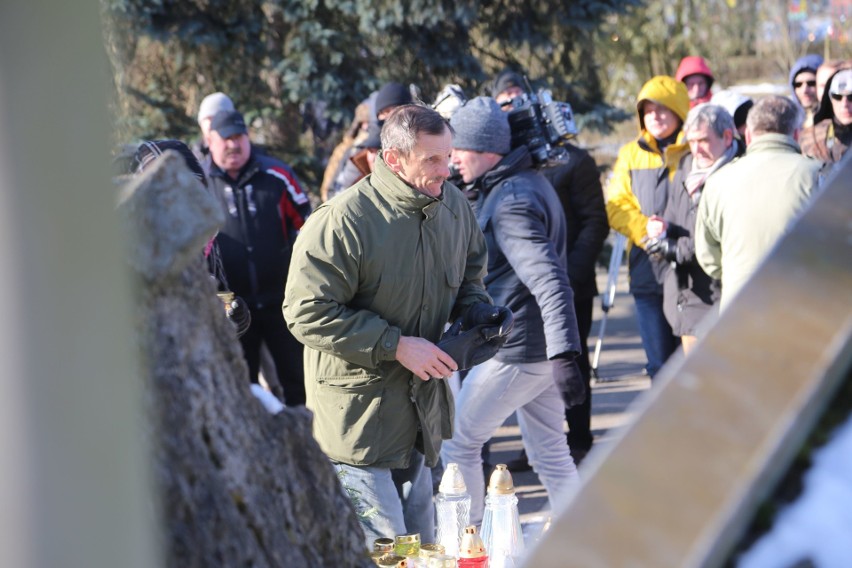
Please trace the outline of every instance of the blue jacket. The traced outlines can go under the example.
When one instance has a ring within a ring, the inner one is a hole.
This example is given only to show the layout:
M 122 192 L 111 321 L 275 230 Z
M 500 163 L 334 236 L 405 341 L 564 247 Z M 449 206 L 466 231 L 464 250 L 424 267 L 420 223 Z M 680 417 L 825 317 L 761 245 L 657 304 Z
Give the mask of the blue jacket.
M 560 201 L 554 189 L 542 175 L 532 170 L 532 159 L 526 147 L 520 147 L 504 157 L 496 166 L 477 181 L 481 194 L 477 217 L 485 237 L 488 250 L 488 270 L 484 283 L 495 304 L 509 307 L 513 311 L 515 319 L 514 327 L 506 343 L 496 356 L 498 360 L 509 363 L 542 361 L 567 352 L 580 352 L 581 345 L 578 333 L 572 292 L 567 273 L 567 225 Z

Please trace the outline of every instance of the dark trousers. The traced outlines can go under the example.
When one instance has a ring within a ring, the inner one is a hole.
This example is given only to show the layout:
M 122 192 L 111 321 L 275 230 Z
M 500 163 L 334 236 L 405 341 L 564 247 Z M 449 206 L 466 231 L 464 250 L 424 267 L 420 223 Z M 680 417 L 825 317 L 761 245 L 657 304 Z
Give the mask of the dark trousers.
M 248 330 L 240 339 L 252 383 L 258 383 L 261 343 L 266 343 L 275 364 L 278 381 L 282 389 L 285 403 L 289 406 L 304 405 L 306 400 L 304 384 L 303 355 L 303 347 L 288 330 L 280 308 L 253 310 L 251 324 Z
M 595 298 L 579 299 L 575 298 L 574 303 L 582 349 L 581 353 L 576 359 L 582 377 L 587 387 L 587 398 L 582 404 L 566 410 L 565 414 L 569 429 L 567 437 L 572 453 L 576 450 L 585 452 L 591 448 L 593 441 L 591 426 L 592 393 L 591 388 L 591 371 L 588 341 L 592 323 L 593 306 Z
M 670 325 L 665 317 L 663 310 L 663 294 L 634 294 L 634 299 L 641 339 L 648 362 L 646 369 L 649 376 L 653 378 L 666 361 L 674 352 L 680 344 L 680 340 L 673 333 Z

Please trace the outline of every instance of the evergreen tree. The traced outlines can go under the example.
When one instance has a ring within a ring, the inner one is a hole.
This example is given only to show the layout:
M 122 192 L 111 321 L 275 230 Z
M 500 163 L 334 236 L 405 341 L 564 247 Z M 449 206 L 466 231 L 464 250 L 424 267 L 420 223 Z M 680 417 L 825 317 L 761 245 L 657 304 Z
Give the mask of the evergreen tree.
M 358 103 L 388 80 L 417 84 L 423 100 L 429 103 L 445 83 L 460 83 L 470 97 L 485 89 L 493 76 L 508 65 L 528 74 L 535 84 L 551 86 L 557 99 L 568 100 L 580 111 L 590 111 L 602 102 L 599 71 L 595 61 L 593 33 L 606 16 L 636 4 L 638 0 L 545 0 L 534 5 L 503 0 L 483 0 L 466 4 L 440 0 L 313 0 L 102 0 L 106 40 L 116 84 L 117 137 L 121 142 L 136 138 L 169 136 L 185 139 L 197 137 L 195 114 L 202 97 L 217 90 L 228 93 L 255 128 L 259 141 L 295 165 L 313 188 L 326 150 L 322 139 L 329 130 L 313 111 L 322 106 L 332 124 L 345 124 Z

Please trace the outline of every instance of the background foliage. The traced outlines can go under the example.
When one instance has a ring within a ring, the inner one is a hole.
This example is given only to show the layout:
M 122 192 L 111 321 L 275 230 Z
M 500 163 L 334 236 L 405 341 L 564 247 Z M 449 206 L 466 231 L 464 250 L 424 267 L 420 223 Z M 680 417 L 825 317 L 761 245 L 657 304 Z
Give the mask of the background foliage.
M 298 0 L 102 0 L 106 42 L 115 77 L 116 142 L 165 135 L 189 140 L 197 136 L 195 114 L 203 96 L 218 90 L 228 93 L 254 126 L 255 138 L 295 165 L 306 180 L 313 182 L 334 139 L 328 140 L 330 130 L 349 121 L 356 105 L 389 79 L 418 85 L 423 100 L 430 102 L 446 82 L 459 83 L 470 96 L 486 90 L 486 83 L 505 66 L 528 70 L 531 77 L 552 87 L 556 96 L 575 105 L 578 111 L 589 111 L 602 101 L 600 76 L 595 62 L 593 34 L 606 16 L 635 4 L 637 0 L 579 0 L 530 3 L 492 0 L 465 3 L 440 0 Z
M 726 84 L 744 74 L 752 75 L 782 72 L 805 48 L 787 38 L 787 44 L 771 43 L 768 53 L 759 54 L 758 22 L 781 18 L 779 30 L 785 31 L 783 2 L 716 0 L 543 0 L 533 3 L 514 0 L 476 0 L 469 2 L 442 0 L 114 0 L 101 0 L 106 44 L 115 83 L 115 143 L 165 136 L 192 141 L 197 135 L 196 112 L 202 98 L 215 90 L 228 93 L 253 125 L 253 138 L 295 166 L 308 187 L 316 189 L 324 162 L 358 103 L 389 79 L 416 85 L 423 100 L 429 103 L 446 83 L 459 83 L 468 95 L 487 94 L 491 78 L 506 67 L 526 71 L 535 86 L 549 86 L 558 100 L 570 101 L 585 128 L 607 129 L 612 119 L 622 116 L 612 105 L 629 109 L 642 82 L 654 74 L 672 74 L 681 56 L 698 53 L 707 56 L 719 79 Z

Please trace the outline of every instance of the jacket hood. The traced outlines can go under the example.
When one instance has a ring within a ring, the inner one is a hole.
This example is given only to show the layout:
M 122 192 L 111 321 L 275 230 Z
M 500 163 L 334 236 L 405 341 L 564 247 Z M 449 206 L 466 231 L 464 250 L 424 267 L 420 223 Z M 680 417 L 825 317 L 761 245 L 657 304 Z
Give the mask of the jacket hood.
M 725 90 L 714 94 L 711 99 L 712 104 L 720 105 L 727 110 L 734 119 L 735 124 L 738 128 L 745 123 L 748 111 L 754 104 L 750 98 L 730 90 Z
M 814 115 L 813 122 L 815 124 L 825 119 L 834 117 L 833 109 L 831 103 L 829 92 L 831 84 L 834 78 L 839 72 L 849 70 L 851 65 L 844 64 L 832 74 L 825 84 L 825 88 L 817 111 Z
M 708 91 L 712 86 L 715 78 L 704 58 L 699 56 L 687 56 L 682 59 L 676 72 L 675 77 L 677 81 L 683 81 L 685 77 L 695 74 L 700 74 L 708 77 Z
M 645 130 L 641 107 L 643 101 L 651 101 L 664 106 L 676 114 L 683 123 L 690 109 L 690 102 L 685 84 L 669 76 L 656 76 L 646 82 L 640 91 L 637 98 L 636 109 L 641 132 Z
M 823 57 L 816 54 L 808 54 L 798 59 L 791 68 L 788 79 L 788 83 L 794 92 L 793 83 L 795 78 L 801 71 L 808 70 L 815 73 L 817 69 L 823 62 Z M 798 99 L 795 96 L 795 91 L 794 93 L 794 100 L 798 103 Z

